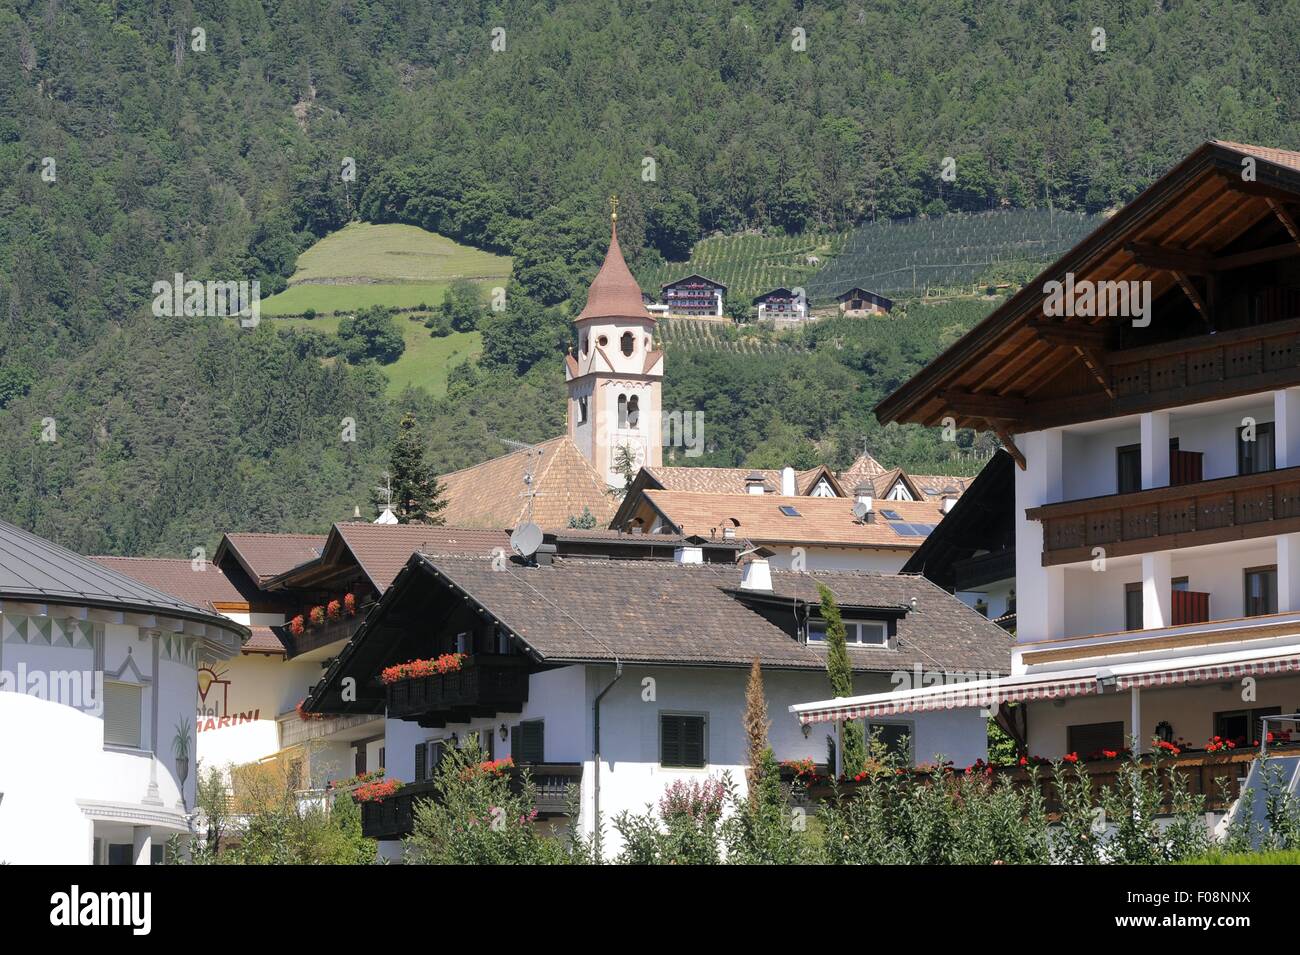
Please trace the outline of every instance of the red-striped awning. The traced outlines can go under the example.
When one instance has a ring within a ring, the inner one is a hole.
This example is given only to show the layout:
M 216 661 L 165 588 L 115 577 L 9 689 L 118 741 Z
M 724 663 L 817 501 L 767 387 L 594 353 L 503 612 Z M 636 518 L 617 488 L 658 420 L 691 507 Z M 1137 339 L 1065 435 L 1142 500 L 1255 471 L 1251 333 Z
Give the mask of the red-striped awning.
M 1023 679 L 956 684 L 927 693 L 900 698 L 854 703 L 798 713 L 801 723 L 835 722 L 860 718 L 972 707 L 989 708 L 1004 702 L 1019 702 L 1095 694 L 1097 690 L 1096 679 L 1090 676 L 1063 680 L 1030 682 Z
M 1117 681 L 1118 688 L 1123 689 L 1154 687 L 1230 679 L 1245 676 L 1260 676 L 1300 671 L 1300 656 L 1291 655 L 1261 660 L 1247 660 L 1225 663 L 1200 665 L 1195 667 L 1143 672 L 1119 677 Z
M 900 714 L 975 707 L 990 708 L 1004 702 L 1023 702 L 1098 694 L 1097 676 L 1091 674 L 1057 680 L 1034 680 L 1022 676 L 998 681 L 985 681 L 947 686 L 927 692 L 835 705 L 797 712 L 802 724 L 840 721 Z M 1264 676 L 1300 672 L 1300 654 L 1272 658 L 1236 661 L 1177 668 L 1157 669 L 1116 676 L 1116 690 L 1190 684 L 1249 676 Z

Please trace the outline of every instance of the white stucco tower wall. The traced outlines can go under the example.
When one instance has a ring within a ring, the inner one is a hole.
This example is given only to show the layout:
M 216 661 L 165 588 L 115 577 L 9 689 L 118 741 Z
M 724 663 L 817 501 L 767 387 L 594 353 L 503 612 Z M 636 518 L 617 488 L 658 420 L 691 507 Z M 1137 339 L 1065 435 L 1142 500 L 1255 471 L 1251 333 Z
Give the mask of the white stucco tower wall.
M 623 478 L 615 468 L 619 449 L 627 445 L 635 455 L 634 468 L 662 465 L 661 396 L 663 353 L 654 349 L 653 334 L 656 320 L 644 306 L 640 288 L 626 264 L 618 242 L 615 217 L 607 255 L 589 290 L 587 304 L 575 320 L 578 336 L 578 353 L 567 356 L 566 369 L 568 435 L 610 486 L 622 486 Z

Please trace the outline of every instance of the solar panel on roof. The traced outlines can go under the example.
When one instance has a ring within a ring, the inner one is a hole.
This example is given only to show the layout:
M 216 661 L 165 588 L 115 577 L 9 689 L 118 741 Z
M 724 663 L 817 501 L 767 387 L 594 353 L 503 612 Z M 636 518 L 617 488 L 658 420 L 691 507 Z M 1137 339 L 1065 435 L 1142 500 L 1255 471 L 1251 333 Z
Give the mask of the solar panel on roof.
M 902 516 L 895 511 L 890 509 L 885 509 L 881 512 L 888 520 L 897 521 L 901 521 L 903 520 Z

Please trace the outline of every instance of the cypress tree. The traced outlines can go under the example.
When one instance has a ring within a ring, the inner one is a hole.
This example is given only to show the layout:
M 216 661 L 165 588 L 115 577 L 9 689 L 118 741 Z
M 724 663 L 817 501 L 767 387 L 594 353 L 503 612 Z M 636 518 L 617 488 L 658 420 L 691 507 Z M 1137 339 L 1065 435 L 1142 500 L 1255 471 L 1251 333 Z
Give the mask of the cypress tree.
M 819 582 L 818 587 L 821 600 L 821 616 L 825 623 L 825 641 L 827 648 L 827 670 L 832 692 L 836 698 L 853 696 L 852 670 L 848 655 L 846 632 L 838 605 L 831 590 Z M 840 724 L 842 744 L 842 758 L 843 770 L 847 775 L 852 776 L 862 771 L 866 763 L 866 746 L 863 725 L 856 721 L 845 721 Z

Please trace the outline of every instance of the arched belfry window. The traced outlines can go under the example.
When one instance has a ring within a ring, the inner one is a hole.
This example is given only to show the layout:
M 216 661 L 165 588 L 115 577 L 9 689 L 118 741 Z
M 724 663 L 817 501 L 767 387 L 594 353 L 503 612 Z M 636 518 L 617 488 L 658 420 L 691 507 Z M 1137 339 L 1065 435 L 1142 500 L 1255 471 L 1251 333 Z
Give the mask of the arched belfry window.
M 639 420 L 639 397 L 633 396 L 628 400 L 627 407 L 627 426 L 630 428 L 636 428 Z
M 626 356 L 632 356 L 635 347 L 633 334 L 630 332 L 625 332 L 621 338 L 621 351 Z
M 617 406 L 618 428 L 626 428 L 628 420 L 628 400 L 626 395 L 619 395 L 617 402 Z

